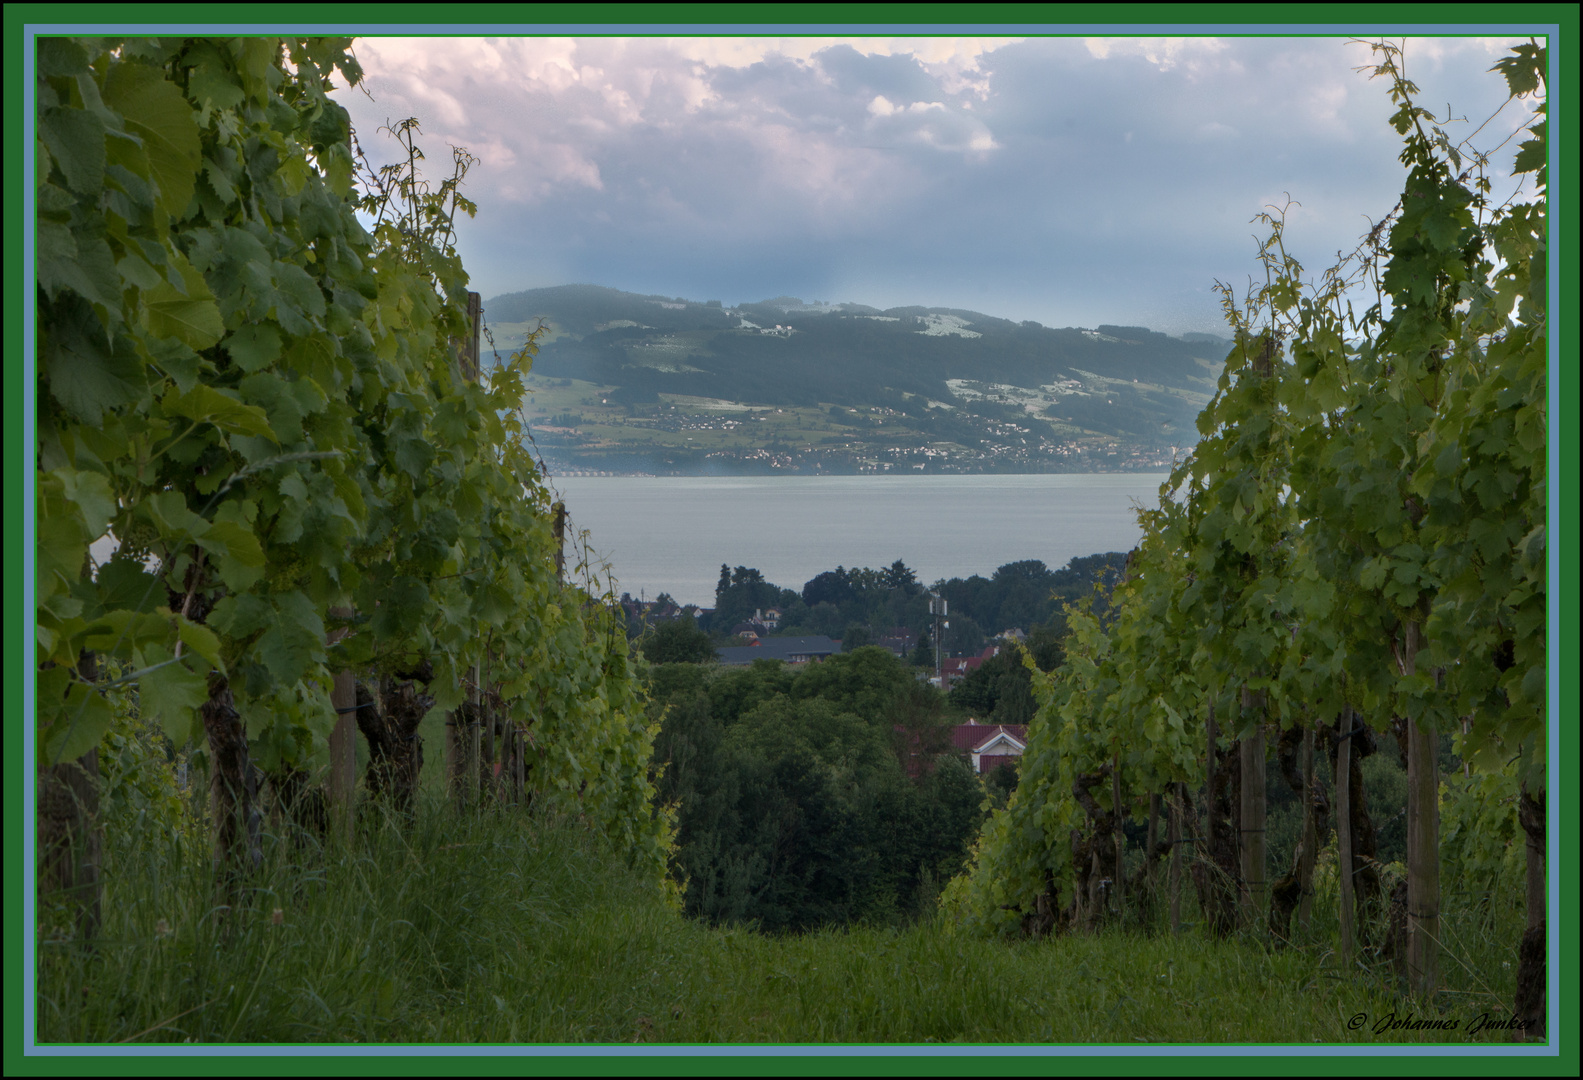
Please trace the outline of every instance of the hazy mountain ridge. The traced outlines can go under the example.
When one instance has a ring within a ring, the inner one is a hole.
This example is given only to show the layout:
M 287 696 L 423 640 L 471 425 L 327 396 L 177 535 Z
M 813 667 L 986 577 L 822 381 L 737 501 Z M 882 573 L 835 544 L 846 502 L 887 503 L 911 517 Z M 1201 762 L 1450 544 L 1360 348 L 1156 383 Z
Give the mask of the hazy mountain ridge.
M 932 455 L 985 460 L 1011 453 L 1026 466 L 1042 468 L 1037 459 L 1077 453 L 1095 439 L 1132 451 L 1188 445 L 1197 440 L 1195 418 L 1213 390 L 1229 342 L 1200 334 L 1176 338 L 1140 327 L 1114 326 L 1052 328 L 964 309 L 912 305 L 881 310 L 858 304 L 807 303 L 791 296 L 729 306 L 717 301 L 634 294 L 602 286 L 570 285 L 503 295 L 485 302 L 485 314 L 500 349 L 515 348 L 541 320 L 548 326 L 533 368 L 536 378 L 599 387 L 599 398 L 578 397 L 575 404 L 626 407 L 629 426 L 651 423 L 632 409 L 649 405 L 674 414 L 681 399 L 715 399 L 807 413 L 861 410 L 890 425 L 883 443 L 942 448 Z M 761 441 L 757 449 L 813 452 L 822 444 L 840 443 L 842 453 L 878 452 L 864 425 L 840 416 L 838 425 L 811 429 L 806 422 L 775 445 Z M 597 448 L 608 453 L 628 442 L 617 418 L 603 417 Z M 741 450 L 771 429 L 750 427 L 738 433 Z M 862 447 L 853 442 L 852 426 L 860 427 Z M 710 442 L 717 458 L 730 447 Z

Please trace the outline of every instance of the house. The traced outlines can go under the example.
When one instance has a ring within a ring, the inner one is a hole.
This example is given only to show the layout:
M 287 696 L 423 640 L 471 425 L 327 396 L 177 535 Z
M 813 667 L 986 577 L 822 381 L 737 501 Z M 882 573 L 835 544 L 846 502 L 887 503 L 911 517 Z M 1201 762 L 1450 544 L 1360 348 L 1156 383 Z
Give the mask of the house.
M 1020 755 L 990 755 L 986 754 L 979 757 L 978 771 L 982 774 L 987 774 L 991 773 L 1002 764 L 1010 764 L 1014 766 L 1020 759 Z
M 949 730 L 951 750 L 969 761 L 975 772 L 982 774 L 991 772 L 1001 764 L 1017 761 L 1026 749 L 1027 725 L 980 724 L 970 718 L 969 723 L 952 726 Z M 922 756 L 919 737 L 914 733 L 907 767 L 908 775 L 916 778 L 932 766 Z M 906 730 L 900 725 L 896 725 L 895 730 L 900 734 Z
M 1000 758 L 1019 758 L 1026 748 L 1027 725 L 979 724 L 970 718 L 969 723 L 954 726 L 952 730 L 952 743 L 957 752 L 969 758 L 976 772 L 988 772 L 1001 763 Z
M 987 646 L 979 656 L 956 658 L 950 658 L 941 660 L 941 689 L 948 691 L 953 683 L 959 681 L 978 668 L 987 660 L 997 655 L 999 651 L 998 646 Z
M 990 772 L 1001 764 L 1008 762 L 1016 762 L 1026 749 L 1026 725 L 997 725 L 997 731 L 973 748 L 971 756 L 974 771 L 982 774 Z M 1010 732 L 1007 727 L 1022 728 L 1021 737 Z
M 793 664 L 801 664 L 816 661 L 840 652 L 840 644 L 823 635 L 791 637 L 762 637 L 751 645 L 718 648 L 719 663 L 726 665 L 746 665 L 761 659 L 771 659 Z
M 756 609 L 754 614 L 749 621 L 753 624 L 766 630 L 777 630 L 782 613 L 779 608 L 770 608 L 765 610 Z
M 765 628 L 760 624 L 756 624 L 752 622 L 743 622 L 735 625 L 730 632 L 733 637 L 756 639 L 766 636 L 764 632 Z

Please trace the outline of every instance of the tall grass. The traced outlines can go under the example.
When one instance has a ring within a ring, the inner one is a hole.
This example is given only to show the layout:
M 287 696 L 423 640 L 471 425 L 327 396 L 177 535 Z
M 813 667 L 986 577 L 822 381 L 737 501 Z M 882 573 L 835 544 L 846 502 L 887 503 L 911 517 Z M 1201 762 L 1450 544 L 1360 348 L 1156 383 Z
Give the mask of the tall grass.
M 102 935 L 92 948 L 46 932 L 39 944 L 38 1036 L 46 1042 L 1023 1042 L 1106 1043 L 1466 1041 L 1469 1021 L 1510 1003 L 1520 911 L 1496 908 L 1447 916 L 1446 989 L 1435 1002 L 1408 1002 L 1387 966 L 1337 968 L 1333 908 L 1321 897 L 1310 934 L 1279 950 L 1249 936 L 1216 943 L 1189 924 L 1180 936 L 1132 929 L 1010 943 L 982 940 L 934 918 L 905 929 L 856 928 L 772 939 L 746 928 L 711 929 L 683 919 L 576 821 L 517 813 L 459 819 L 431 800 L 408 826 L 372 821 L 349 849 L 284 836 L 272 838 L 267 863 L 229 908 L 218 906 L 207 855 L 169 835 L 111 837 Z M 1391 1013 L 1459 1020 L 1458 1032 L 1371 1031 L 1372 1024 Z M 1351 1031 L 1347 1020 L 1361 1012 L 1369 1022 Z

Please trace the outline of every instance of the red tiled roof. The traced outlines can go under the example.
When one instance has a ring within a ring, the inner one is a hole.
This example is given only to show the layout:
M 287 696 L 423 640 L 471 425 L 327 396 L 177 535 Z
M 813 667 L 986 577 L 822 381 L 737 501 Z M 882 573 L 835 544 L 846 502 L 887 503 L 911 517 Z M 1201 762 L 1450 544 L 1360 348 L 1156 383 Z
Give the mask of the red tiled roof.
M 1005 746 L 1007 739 L 1015 740 L 1016 744 L 1026 747 L 1026 740 L 1006 730 L 1000 725 L 995 731 L 991 732 L 979 743 L 974 746 L 973 752 L 981 754 L 998 742 Z
M 952 744 L 958 751 L 971 752 L 995 735 L 998 731 L 1004 731 L 1026 745 L 1027 725 L 960 724 L 952 727 Z

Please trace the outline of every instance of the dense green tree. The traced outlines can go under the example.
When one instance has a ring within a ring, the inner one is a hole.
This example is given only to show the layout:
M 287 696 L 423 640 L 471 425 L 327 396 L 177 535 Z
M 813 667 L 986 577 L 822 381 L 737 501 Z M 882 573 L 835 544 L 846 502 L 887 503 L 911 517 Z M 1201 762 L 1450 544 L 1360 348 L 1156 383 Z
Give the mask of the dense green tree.
M 853 713 L 871 725 L 882 728 L 889 723 L 890 709 L 899 694 L 916 684 L 916 675 L 906 663 L 881 646 L 863 646 L 851 652 L 832 656 L 819 663 L 807 666 L 796 677 L 791 696 L 801 699 L 818 697 L 830 702 L 842 711 Z
M 950 689 L 949 700 L 952 706 L 970 712 L 987 722 L 1014 724 L 1028 724 L 1037 708 L 1033 695 L 1031 674 L 1022 661 L 1022 649 L 1005 647 Z
M 723 669 L 709 684 L 709 694 L 715 714 L 727 725 L 735 723 L 744 713 L 777 696 L 790 694 L 795 677 L 788 666 L 777 660 L 756 660 L 748 666 L 735 666 Z
M 828 603 L 838 606 L 855 598 L 855 591 L 850 583 L 845 567 L 838 567 L 834 570 L 820 573 L 804 584 L 801 594 L 804 603 L 811 607 L 820 603 Z
M 755 612 L 774 607 L 786 608 L 799 598 L 796 593 L 767 582 L 757 569 L 740 566 L 730 571 L 723 564 L 720 582 L 717 586 L 715 609 L 706 629 L 717 638 L 729 635 L 733 627 L 751 618 Z
M 883 581 L 886 588 L 893 589 L 904 589 L 909 586 L 917 584 L 916 574 L 899 559 L 884 571 Z
M 674 872 L 684 881 L 687 912 L 717 922 L 751 922 L 770 932 L 863 921 L 891 922 L 926 911 L 941 883 L 960 869 L 979 823 L 983 789 L 969 769 L 949 754 L 941 694 L 916 680 L 913 669 L 880 647 L 864 647 L 796 671 L 774 660 L 726 670 L 691 664 L 657 664 L 650 672 L 651 715 L 662 724 L 655 746 L 660 799 L 674 807 L 678 832 Z
M 854 624 L 848 626 L 843 630 L 841 638 L 842 652 L 848 652 L 869 645 L 872 639 L 868 627 Z
M 716 659 L 717 654 L 710 636 L 701 629 L 691 617 L 663 621 L 644 637 L 641 647 L 644 657 L 652 663 L 703 663 Z

